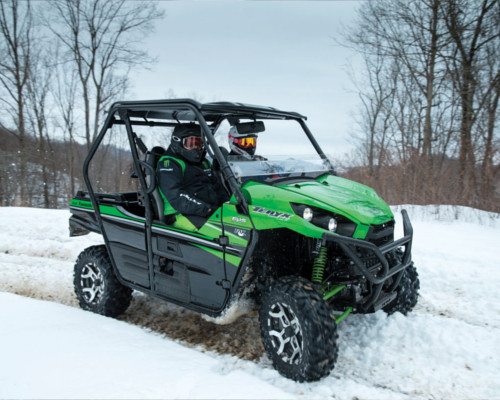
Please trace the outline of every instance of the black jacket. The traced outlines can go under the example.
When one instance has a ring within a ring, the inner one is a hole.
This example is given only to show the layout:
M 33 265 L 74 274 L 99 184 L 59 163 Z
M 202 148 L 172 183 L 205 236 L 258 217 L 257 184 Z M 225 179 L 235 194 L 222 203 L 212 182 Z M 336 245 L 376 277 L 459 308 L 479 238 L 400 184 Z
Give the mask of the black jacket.
M 165 214 L 170 214 L 181 213 L 189 218 L 190 215 L 204 217 L 209 217 L 209 209 L 213 212 L 227 197 L 224 190 L 214 176 L 209 162 L 205 161 L 198 163 L 192 163 L 177 155 L 169 148 L 165 154 L 170 158 L 162 158 L 158 164 L 157 169 L 157 181 L 160 189 L 163 195 L 171 206 L 166 205 L 165 210 Z

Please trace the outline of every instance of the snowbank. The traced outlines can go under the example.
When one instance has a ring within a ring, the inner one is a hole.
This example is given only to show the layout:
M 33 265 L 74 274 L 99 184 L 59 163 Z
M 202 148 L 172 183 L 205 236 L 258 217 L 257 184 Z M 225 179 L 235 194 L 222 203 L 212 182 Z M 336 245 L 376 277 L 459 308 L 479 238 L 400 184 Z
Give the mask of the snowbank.
M 500 214 L 481 210 L 463 206 L 439 205 L 430 205 L 426 206 L 412 205 L 399 205 L 395 206 L 391 206 L 393 213 L 400 213 L 402 209 L 406 209 L 412 221 L 430 221 L 446 223 L 451 223 L 455 222 L 464 223 L 468 223 L 496 228 L 500 228 Z
M 193 350 L 129 324 L 58 304 L 29 299 L 6 293 L 0 293 L 0 314 L 3 320 L 0 328 L 2 363 L 0 378 L 0 398 L 84 399 L 97 398 L 194 398 L 198 399 L 215 398 L 281 398 L 290 397 L 287 393 L 267 383 L 238 367 L 238 360 L 233 357 L 222 357 Z
M 204 320 L 198 314 L 137 294 L 121 322 L 53 303 L 76 305 L 72 289 L 72 268 L 77 255 L 83 248 L 102 241 L 98 235 L 69 238 L 67 229 L 68 211 L 18 208 L 0 208 L 0 290 L 49 301 L 44 303 L 0 292 L 0 355 L 0 398 L 314 398 L 359 399 L 498 398 L 500 362 L 498 347 L 500 340 L 500 278 L 497 247 L 500 242 L 499 215 L 460 207 L 437 207 L 405 206 L 412 220 L 415 234 L 413 252 L 421 283 L 421 295 L 415 311 L 407 317 L 397 314 L 389 317 L 383 312 L 365 316 L 353 314 L 339 325 L 339 359 L 331 375 L 317 383 L 299 384 L 283 378 L 273 370 L 260 342 L 257 317 L 248 315 L 231 325 L 218 326 Z M 394 207 L 396 218 L 400 220 L 399 207 Z

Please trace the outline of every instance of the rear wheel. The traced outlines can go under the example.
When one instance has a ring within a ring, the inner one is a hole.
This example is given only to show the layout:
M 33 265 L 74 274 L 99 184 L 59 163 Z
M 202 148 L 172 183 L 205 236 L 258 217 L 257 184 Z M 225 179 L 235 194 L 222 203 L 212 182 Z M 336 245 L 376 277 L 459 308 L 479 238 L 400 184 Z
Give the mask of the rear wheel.
M 285 277 L 276 282 L 272 287 L 270 291 L 263 295 L 262 304 L 259 315 L 263 344 L 276 370 L 285 377 L 301 382 L 318 380 L 328 375 L 333 368 L 338 353 L 337 342 L 338 336 L 334 316 L 328 306 L 323 300 L 319 292 L 306 279 L 299 277 Z
M 74 289 L 81 308 L 90 311 L 107 316 L 115 317 L 123 313 L 127 309 L 130 304 L 132 296 L 132 290 L 122 285 L 118 280 L 115 275 L 105 246 L 92 246 L 81 252 L 77 260 L 74 269 Z

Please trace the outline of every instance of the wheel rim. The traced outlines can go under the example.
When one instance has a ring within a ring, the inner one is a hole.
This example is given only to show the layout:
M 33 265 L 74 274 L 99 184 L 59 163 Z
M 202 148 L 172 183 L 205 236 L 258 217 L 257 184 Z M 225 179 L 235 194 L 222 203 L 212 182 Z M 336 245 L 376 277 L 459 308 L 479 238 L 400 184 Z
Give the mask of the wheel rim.
M 268 316 L 268 332 L 272 339 L 272 343 L 275 351 L 282 361 L 288 364 L 295 365 L 299 364 L 302 359 L 303 351 L 303 338 L 302 329 L 298 319 L 291 307 L 286 304 L 277 302 L 271 306 Z
M 95 264 L 91 263 L 88 263 L 83 266 L 80 282 L 82 289 L 83 296 L 85 300 L 88 304 L 94 305 L 99 303 L 103 295 L 105 286 L 103 276 L 99 268 Z

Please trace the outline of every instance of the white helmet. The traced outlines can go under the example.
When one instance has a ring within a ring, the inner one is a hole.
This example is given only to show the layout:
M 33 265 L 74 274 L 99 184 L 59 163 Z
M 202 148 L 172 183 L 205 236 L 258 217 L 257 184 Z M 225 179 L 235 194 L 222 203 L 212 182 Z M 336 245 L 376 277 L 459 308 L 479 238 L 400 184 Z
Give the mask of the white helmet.
M 230 149 L 233 154 L 241 155 L 249 160 L 253 159 L 255 153 L 258 134 L 254 133 L 249 134 L 245 133 L 243 134 L 238 132 L 237 126 L 232 126 L 229 131 L 228 136 L 229 145 Z

